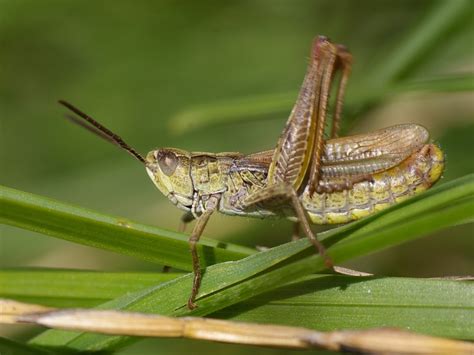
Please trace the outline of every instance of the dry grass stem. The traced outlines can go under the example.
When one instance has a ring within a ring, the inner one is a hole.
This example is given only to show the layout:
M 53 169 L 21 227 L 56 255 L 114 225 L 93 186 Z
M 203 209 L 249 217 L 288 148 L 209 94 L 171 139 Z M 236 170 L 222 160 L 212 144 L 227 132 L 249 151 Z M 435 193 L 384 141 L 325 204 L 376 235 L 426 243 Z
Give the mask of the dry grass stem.
M 105 334 L 150 337 L 166 337 L 195 339 L 283 348 L 304 349 L 320 348 L 336 351 L 348 351 L 370 353 L 401 354 L 474 354 L 474 344 L 448 339 L 422 335 L 398 329 L 385 328 L 361 330 L 322 332 L 304 328 L 272 325 L 257 324 L 193 317 L 176 318 L 147 314 L 105 310 L 71 309 L 57 309 L 2 299 L 0 303 L 0 323 L 28 323 L 58 329 L 92 332 Z

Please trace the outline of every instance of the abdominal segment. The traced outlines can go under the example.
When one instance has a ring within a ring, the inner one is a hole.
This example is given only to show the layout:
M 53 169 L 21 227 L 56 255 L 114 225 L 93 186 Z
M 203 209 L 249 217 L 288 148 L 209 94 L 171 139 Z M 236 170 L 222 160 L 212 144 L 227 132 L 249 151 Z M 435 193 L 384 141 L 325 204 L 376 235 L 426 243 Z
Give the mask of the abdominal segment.
M 388 207 L 428 189 L 440 178 L 444 168 L 444 156 L 439 147 L 433 144 L 426 144 L 399 164 L 387 170 L 374 174 L 366 180 L 354 183 L 351 188 L 341 191 L 315 194 L 310 199 L 308 188 L 304 190 L 300 198 L 311 219 L 312 223 L 319 224 L 333 224 L 344 223 L 361 218 Z

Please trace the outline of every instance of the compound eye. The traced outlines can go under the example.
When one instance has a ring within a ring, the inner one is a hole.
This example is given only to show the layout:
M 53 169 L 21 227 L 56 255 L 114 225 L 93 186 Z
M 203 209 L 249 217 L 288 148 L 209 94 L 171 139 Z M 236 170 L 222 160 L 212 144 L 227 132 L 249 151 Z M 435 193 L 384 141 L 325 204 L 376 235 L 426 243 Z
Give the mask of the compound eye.
M 156 158 L 158 163 L 161 170 L 165 175 L 170 176 L 174 173 L 176 169 L 178 164 L 178 160 L 175 154 L 171 152 L 158 152 Z

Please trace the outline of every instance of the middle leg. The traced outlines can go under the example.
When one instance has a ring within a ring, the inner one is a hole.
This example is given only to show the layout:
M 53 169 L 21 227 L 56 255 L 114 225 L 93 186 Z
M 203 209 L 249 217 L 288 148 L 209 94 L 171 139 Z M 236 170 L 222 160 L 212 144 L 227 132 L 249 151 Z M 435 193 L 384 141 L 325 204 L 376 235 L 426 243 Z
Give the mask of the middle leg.
M 296 221 L 293 225 L 293 230 L 291 239 L 292 241 L 299 240 L 300 238 L 300 232 L 301 226 L 299 221 Z
M 290 185 L 283 183 L 266 186 L 265 188 L 248 196 L 240 207 L 244 209 L 250 208 L 256 205 L 261 206 L 273 206 L 273 208 L 285 207 L 289 202 L 291 205 L 298 220 L 298 225 L 301 226 L 305 234 L 324 260 L 326 266 L 331 269 L 333 268 L 333 263 L 331 259 L 327 254 L 324 245 L 317 239 L 317 235 L 312 232 L 310 225 L 309 218 L 301 202 L 295 189 Z

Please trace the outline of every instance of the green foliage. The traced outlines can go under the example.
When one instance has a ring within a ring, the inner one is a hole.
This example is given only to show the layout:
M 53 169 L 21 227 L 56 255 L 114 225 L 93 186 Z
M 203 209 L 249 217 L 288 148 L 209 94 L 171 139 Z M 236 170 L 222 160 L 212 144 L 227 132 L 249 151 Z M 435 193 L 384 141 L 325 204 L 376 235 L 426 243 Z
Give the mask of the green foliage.
M 200 249 L 201 259 L 207 267 L 196 311 L 190 313 L 184 306 L 190 287 L 190 274 L 143 273 L 160 268 L 154 263 L 170 265 L 185 271 L 191 270 L 186 235 L 167 231 L 176 228 L 179 215 L 124 154 L 60 121 L 63 112 L 54 103 L 61 98 L 70 100 L 125 138 L 139 150 L 169 145 L 192 150 L 236 151 L 249 152 L 273 147 L 301 82 L 311 38 L 320 33 L 349 46 L 355 60 L 344 112 L 345 132 L 370 113 L 406 93 L 424 94 L 428 99 L 408 114 L 402 108 L 388 120 L 382 115 L 371 118 L 372 127 L 410 121 L 426 125 L 447 155 L 447 168 L 443 183 L 427 193 L 364 220 L 320 234 L 338 264 L 348 259 L 358 267 L 389 275 L 438 276 L 472 271 L 472 227 L 453 227 L 473 220 L 473 175 L 472 134 L 472 103 L 458 99 L 473 91 L 472 61 L 473 3 L 468 0 L 382 2 L 375 0 L 349 1 L 303 0 L 296 5 L 285 0 L 226 3 L 204 0 L 195 5 L 172 2 L 120 2 L 105 0 L 102 7 L 80 1 L 63 2 L 26 0 L 0 3 L 0 39 L 3 45 L 1 86 L 2 130 L 2 184 L 16 188 L 0 188 L 0 217 L 3 224 L 1 265 L 11 267 L 0 272 L 0 296 L 57 306 L 114 308 L 177 315 L 207 315 L 220 318 L 306 326 L 323 330 L 391 325 L 437 335 L 472 339 L 472 282 L 392 277 L 358 278 L 313 274 L 322 271 L 321 261 L 304 239 L 259 253 L 238 243 L 275 245 L 288 240 L 288 229 L 275 222 L 261 223 L 239 219 L 212 219 L 206 236 L 230 234 L 232 244 L 203 238 Z M 77 349 L 111 349 L 128 343 L 130 339 L 47 330 L 31 343 Z M 39 353 L 38 349 L 0 338 L 0 353 Z M 109 273 L 31 268 L 34 265 L 138 271 Z M 133 257 L 114 260 L 99 248 Z M 210 344 L 193 344 L 193 354 L 201 353 Z M 434 233 L 432 237 L 401 247 L 392 247 Z M 391 247 L 390 251 L 364 259 L 353 259 Z M 63 240 L 95 248 L 80 248 Z M 22 341 L 31 334 L 19 334 Z M 94 209 L 76 207 L 68 202 Z M 444 106 L 434 105 L 446 99 Z
M 313 248 L 307 239 L 282 245 L 261 253 L 251 255 L 241 260 L 212 265 L 206 269 L 197 302 L 199 307 L 193 311 L 186 309 L 186 302 L 192 282 L 192 274 L 188 274 L 163 283 L 121 296 L 100 305 L 101 309 L 118 309 L 180 316 L 191 315 L 200 316 L 207 315 L 313 273 L 324 270 L 324 266 L 319 255 L 315 255 Z M 334 262 L 339 264 L 346 260 L 408 241 L 449 226 L 470 222 L 474 214 L 474 174 L 442 185 L 367 218 L 326 232 L 321 235 Z M 49 347 L 66 347 L 81 350 L 104 350 L 122 345 L 128 338 L 76 333 L 52 330 L 46 332 L 33 340 L 33 344 Z M 436 333 L 441 330 L 428 327 L 422 329 L 428 333 Z
M 471 21 L 470 12 L 472 5 L 468 0 L 433 2 L 431 8 L 416 27 L 407 33 L 405 41 L 401 41 L 398 46 L 391 49 L 393 55 L 384 57 L 371 71 L 369 75 L 356 84 L 355 88 L 350 86 L 346 105 L 347 114 L 345 120 L 355 120 L 368 110 L 381 103 L 389 94 L 414 91 L 473 91 L 474 79 L 472 74 L 458 75 L 421 81 L 411 80 L 409 74 L 414 73 L 418 67 L 429 60 L 433 52 L 439 45 L 440 40 L 448 38 L 451 33 L 456 30 L 462 30 Z M 250 97 L 190 108 L 178 114 L 170 121 L 172 130 L 178 133 L 182 133 L 186 131 L 218 124 L 222 124 L 272 117 L 271 115 L 282 114 L 294 103 L 295 93 L 283 93 L 256 97 Z
M 280 93 L 282 94 L 267 95 L 243 98 L 193 107 L 179 113 L 170 120 L 170 128 L 173 132 L 181 134 L 196 129 L 200 129 L 212 126 L 233 123 L 240 123 L 258 120 L 274 119 L 288 110 L 294 103 L 296 93 Z M 357 114 L 362 114 L 376 103 L 380 104 L 385 99 L 398 93 L 417 92 L 469 92 L 474 90 L 474 74 L 465 74 L 434 78 L 428 80 L 406 81 L 388 86 L 384 89 L 374 88 L 367 90 L 363 97 L 348 103 L 346 110 L 353 113 L 358 109 Z
M 0 337 L 0 353 L 6 355 L 51 355 L 52 353 L 48 351 L 39 349 L 35 347 L 23 344 L 4 338 Z
M 270 320 L 275 324 L 299 326 L 323 330 L 342 329 L 358 329 L 381 326 L 380 324 L 405 328 L 424 333 L 457 338 L 472 339 L 471 333 L 474 299 L 465 296 L 474 291 L 472 282 L 446 279 L 427 279 L 384 277 L 356 277 L 337 275 L 310 275 L 298 279 L 283 286 L 210 314 L 210 317 L 252 322 L 266 323 Z M 5 286 L 0 292 L 0 296 L 35 303 L 66 307 L 91 307 L 121 296 L 127 292 L 133 292 L 182 276 L 178 274 L 135 273 L 113 273 L 60 270 L 22 270 L 17 269 L 0 272 L 0 281 Z

